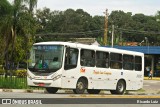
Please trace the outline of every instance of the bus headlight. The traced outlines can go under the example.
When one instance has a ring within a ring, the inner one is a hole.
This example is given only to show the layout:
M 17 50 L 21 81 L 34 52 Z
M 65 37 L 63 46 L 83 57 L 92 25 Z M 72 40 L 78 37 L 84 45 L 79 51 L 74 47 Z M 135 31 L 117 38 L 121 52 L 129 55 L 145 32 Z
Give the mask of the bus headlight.
M 62 74 L 58 75 L 53 78 L 53 82 L 54 81 L 58 79 L 61 78 Z
M 33 79 L 28 73 L 27 74 L 28 78 Z

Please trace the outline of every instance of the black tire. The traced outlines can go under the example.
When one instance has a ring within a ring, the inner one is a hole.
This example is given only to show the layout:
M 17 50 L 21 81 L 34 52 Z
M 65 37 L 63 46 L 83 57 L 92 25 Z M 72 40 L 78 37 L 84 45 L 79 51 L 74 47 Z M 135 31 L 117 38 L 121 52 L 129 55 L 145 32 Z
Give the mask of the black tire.
M 83 79 L 79 79 L 76 85 L 76 89 L 73 89 L 73 92 L 76 94 L 83 94 L 86 88 L 86 81 Z
M 54 94 L 58 91 L 58 88 L 52 87 L 46 87 L 46 91 L 49 93 Z
M 99 94 L 101 90 L 95 89 L 87 89 L 87 92 L 90 94 Z
M 117 94 L 121 95 L 124 94 L 124 93 L 126 89 L 126 85 L 124 81 L 123 80 L 119 80 L 121 81 L 118 81 L 116 88 L 116 90 L 110 90 L 111 94 Z
M 116 94 L 116 91 L 114 90 L 110 90 L 111 94 Z

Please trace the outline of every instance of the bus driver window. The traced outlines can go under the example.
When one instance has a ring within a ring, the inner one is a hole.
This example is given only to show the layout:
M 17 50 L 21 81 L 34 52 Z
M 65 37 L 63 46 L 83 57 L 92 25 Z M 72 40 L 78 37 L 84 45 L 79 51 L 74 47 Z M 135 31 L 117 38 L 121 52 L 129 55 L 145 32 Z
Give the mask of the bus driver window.
M 78 53 L 78 49 L 74 48 L 65 49 L 68 51 L 66 51 L 65 60 L 65 67 L 64 65 L 65 70 L 70 69 L 72 69 L 77 67 L 78 55 L 79 51 Z
M 77 52 L 73 50 L 71 53 L 71 63 L 72 65 L 76 65 L 77 63 Z

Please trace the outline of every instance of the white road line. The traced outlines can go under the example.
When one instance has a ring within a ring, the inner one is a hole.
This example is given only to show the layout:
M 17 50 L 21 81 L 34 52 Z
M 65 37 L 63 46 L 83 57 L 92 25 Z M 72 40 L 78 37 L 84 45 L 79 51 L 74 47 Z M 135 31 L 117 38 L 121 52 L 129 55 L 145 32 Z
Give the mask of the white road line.
M 147 86 L 147 87 L 151 85 L 144 85 L 142 86 Z
M 150 81 L 150 83 L 159 83 L 156 81 Z

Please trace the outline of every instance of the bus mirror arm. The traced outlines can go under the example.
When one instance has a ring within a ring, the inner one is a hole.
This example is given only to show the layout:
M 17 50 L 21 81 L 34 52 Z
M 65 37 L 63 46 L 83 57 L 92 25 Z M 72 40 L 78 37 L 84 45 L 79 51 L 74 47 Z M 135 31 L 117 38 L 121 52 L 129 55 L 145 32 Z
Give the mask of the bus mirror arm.
M 70 52 L 70 47 L 69 46 L 65 46 L 66 48 L 66 52 L 65 56 L 67 64 L 69 64 Z
M 65 46 L 66 48 L 66 52 L 69 57 L 70 54 L 70 47 L 69 46 Z

